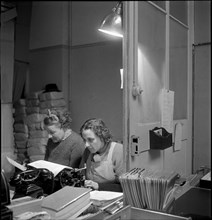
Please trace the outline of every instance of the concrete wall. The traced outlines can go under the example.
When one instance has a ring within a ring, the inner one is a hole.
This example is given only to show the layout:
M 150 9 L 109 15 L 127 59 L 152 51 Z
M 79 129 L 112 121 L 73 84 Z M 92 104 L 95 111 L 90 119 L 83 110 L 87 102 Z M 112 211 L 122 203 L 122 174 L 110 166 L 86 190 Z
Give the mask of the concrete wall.
M 63 91 L 70 110 L 72 114 L 73 124 L 73 130 L 78 132 L 82 123 L 90 117 L 102 117 L 111 129 L 115 139 L 122 140 L 122 91 L 120 88 L 120 70 L 122 67 L 122 40 L 114 38 L 109 38 L 97 30 L 102 20 L 106 14 L 110 13 L 116 2 L 83 2 L 79 1 L 61 2 L 47 1 L 49 2 L 33 2 L 32 9 L 30 36 L 30 61 L 29 92 L 40 90 L 48 83 L 56 83 L 61 91 Z
M 83 122 L 89 118 L 94 117 L 98 117 L 102 118 L 110 129 L 113 135 L 115 140 L 122 141 L 123 133 L 122 119 L 123 115 L 122 111 L 123 103 L 122 91 L 120 88 L 121 83 L 120 76 L 120 70 L 122 67 L 122 42 L 121 38 L 109 37 L 97 30 L 103 18 L 109 13 L 116 4 L 116 2 L 87 2 L 73 1 L 71 7 L 71 41 L 70 72 L 70 109 L 73 119 L 73 129 L 78 132 Z
M 30 66 L 29 83 L 28 87 L 30 92 L 38 91 L 44 89 L 45 85 L 51 83 L 56 83 L 59 89 L 64 92 L 64 98 L 68 101 L 67 93 L 68 87 L 68 52 L 69 48 L 68 47 L 69 13 L 69 2 L 65 1 L 44 1 L 46 2 L 38 1 L 34 1 L 32 4 L 32 11 L 30 29 L 30 43 L 29 47 L 30 51 Z

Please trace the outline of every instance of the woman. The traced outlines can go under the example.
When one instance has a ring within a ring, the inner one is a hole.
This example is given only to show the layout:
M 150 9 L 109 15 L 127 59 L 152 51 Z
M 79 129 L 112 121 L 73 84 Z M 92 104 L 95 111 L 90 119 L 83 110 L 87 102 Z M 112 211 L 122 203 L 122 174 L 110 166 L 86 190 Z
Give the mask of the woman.
M 82 126 L 80 130 L 81 135 L 84 140 L 86 148 L 81 162 L 81 168 L 86 164 L 86 174 L 85 187 L 89 187 L 98 190 L 118 191 L 119 193 L 122 189 L 119 181 L 119 177 L 123 172 L 123 145 L 119 143 L 112 141 L 112 136 L 109 130 L 101 119 L 90 119 L 85 122 Z
M 49 114 L 44 120 L 44 126 L 46 130 L 47 130 L 49 134 L 49 138 L 46 149 L 45 160 L 74 168 L 79 168 L 80 163 L 83 153 L 85 149 L 83 140 L 80 136 L 80 135 L 75 132 L 71 129 L 71 124 L 72 120 L 68 111 L 56 110 L 48 110 Z

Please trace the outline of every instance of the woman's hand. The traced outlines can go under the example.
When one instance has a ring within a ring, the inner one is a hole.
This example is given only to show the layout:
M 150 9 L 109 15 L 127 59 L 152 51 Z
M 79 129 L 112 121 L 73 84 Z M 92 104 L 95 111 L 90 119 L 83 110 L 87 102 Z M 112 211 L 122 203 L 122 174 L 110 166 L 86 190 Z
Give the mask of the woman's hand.
M 95 190 L 98 190 L 99 186 L 98 183 L 91 180 L 85 180 L 84 186 L 87 188 L 91 188 Z

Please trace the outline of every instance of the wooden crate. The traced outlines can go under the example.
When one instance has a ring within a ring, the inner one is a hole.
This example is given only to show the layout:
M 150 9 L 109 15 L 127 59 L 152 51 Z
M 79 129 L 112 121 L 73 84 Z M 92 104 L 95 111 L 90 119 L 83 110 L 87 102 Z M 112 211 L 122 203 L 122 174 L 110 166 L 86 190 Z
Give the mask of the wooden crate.
M 101 220 L 99 219 L 104 220 L 128 220 L 132 218 L 130 216 L 131 212 L 131 208 L 130 206 L 126 206 L 121 209 L 121 210 L 116 212 L 115 214 L 111 215 L 110 214 L 103 211 L 96 214 L 86 218 L 86 220 Z M 80 217 L 79 219 L 81 219 Z
M 145 209 L 135 208 L 136 207 L 131 207 L 131 215 L 130 219 L 133 220 L 147 220 L 145 219 L 152 220 L 191 220 L 191 218 L 190 217 L 186 218 L 187 217 L 178 216 L 170 214 L 164 213 L 157 211 L 153 211 Z
M 107 220 L 150 220 L 191 220 L 191 218 L 190 217 L 186 218 L 187 217 L 178 216 L 160 212 L 143 209 L 132 207 L 128 205 L 129 206 L 126 206 L 116 213 L 112 215 L 109 214 L 104 212 L 101 212 L 95 215 L 93 215 L 90 217 L 86 218 L 86 220 L 100 220 L 98 219 Z

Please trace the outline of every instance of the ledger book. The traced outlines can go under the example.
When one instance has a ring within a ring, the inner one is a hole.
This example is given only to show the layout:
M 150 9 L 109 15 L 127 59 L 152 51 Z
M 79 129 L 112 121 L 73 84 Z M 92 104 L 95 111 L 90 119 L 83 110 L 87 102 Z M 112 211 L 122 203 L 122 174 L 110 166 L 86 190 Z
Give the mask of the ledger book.
M 41 206 L 43 211 L 47 211 L 51 216 L 54 219 L 72 219 L 76 217 L 82 213 L 85 209 L 87 206 L 88 208 L 91 203 L 90 198 L 90 193 L 91 189 L 87 188 L 79 187 L 66 186 L 61 189 L 50 195 L 44 198 Z

